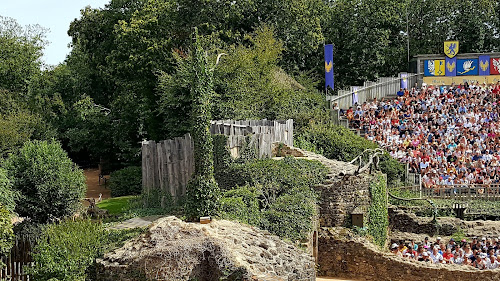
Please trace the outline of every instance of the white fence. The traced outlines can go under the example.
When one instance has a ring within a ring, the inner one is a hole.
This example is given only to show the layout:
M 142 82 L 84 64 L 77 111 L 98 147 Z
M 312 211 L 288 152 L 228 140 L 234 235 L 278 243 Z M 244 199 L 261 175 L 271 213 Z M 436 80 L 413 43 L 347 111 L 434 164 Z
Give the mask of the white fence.
M 374 82 L 369 81 L 365 82 L 363 86 L 352 86 L 346 90 L 339 90 L 337 96 L 327 96 L 327 100 L 331 102 L 332 108 L 336 103 L 336 107 L 340 109 L 347 109 L 355 103 L 361 104 L 366 101 L 370 101 L 375 98 L 380 99 L 397 93 L 401 87 L 401 82 L 403 79 L 407 79 L 407 86 L 410 90 L 417 83 L 422 76 L 421 74 L 408 73 L 407 78 L 401 77 L 401 73 L 396 77 L 384 77 L 378 78 L 378 80 Z

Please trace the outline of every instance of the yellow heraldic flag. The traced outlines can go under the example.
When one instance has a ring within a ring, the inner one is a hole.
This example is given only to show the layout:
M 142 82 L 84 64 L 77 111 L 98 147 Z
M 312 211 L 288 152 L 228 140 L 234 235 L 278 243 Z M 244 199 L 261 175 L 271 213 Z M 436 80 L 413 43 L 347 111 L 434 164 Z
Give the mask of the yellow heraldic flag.
M 451 58 L 455 57 L 458 53 L 459 49 L 459 41 L 445 41 L 444 44 L 444 52 L 447 57 Z
M 434 71 L 434 75 L 437 76 L 445 76 L 445 60 L 435 60 L 434 63 L 435 70 Z
M 333 64 L 331 60 L 330 62 L 326 63 L 328 62 L 325 62 L 325 70 L 328 74 L 330 72 L 333 67 Z
M 454 71 L 456 66 L 456 62 L 448 62 L 446 66 L 449 72 L 453 72 Z

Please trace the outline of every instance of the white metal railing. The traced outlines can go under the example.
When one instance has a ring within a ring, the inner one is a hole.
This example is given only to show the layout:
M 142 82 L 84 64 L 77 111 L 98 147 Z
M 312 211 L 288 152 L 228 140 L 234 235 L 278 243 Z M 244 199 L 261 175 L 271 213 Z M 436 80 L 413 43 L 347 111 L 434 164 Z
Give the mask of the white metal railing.
M 425 187 L 425 185 L 417 186 L 411 186 L 399 187 L 400 189 L 409 190 L 420 193 L 422 198 L 437 198 L 446 199 L 469 200 L 474 199 L 489 200 L 493 200 L 495 201 L 500 200 L 500 184 L 457 184 L 455 185 L 433 185 L 429 187 Z
M 331 101 L 332 109 L 335 104 L 338 109 L 347 109 L 355 103 L 362 104 L 363 102 L 372 100 L 375 98 L 380 99 L 384 97 L 396 94 L 401 87 L 401 83 L 402 79 L 407 79 L 407 87 L 411 88 L 419 81 L 419 77 L 423 75 L 423 73 L 418 74 L 412 73 L 408 73 L 407 77 L 381 77 L 375 82 L 366 81 L 363 86 L 352 86 L 347 90 L 339 90 L 337 96 L 327 96 L 327 100 Z

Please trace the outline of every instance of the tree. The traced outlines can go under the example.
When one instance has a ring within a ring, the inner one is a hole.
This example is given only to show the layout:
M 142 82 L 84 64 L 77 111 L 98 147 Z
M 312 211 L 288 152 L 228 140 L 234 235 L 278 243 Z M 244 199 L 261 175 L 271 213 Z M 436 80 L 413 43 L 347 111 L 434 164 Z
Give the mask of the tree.
M 44 37 L 46 30 L 38 25 L 21 27 L 14 19 L 0 16 L 0 89 L 21 93 L 26 93 L 28 88 L 29 83 L 32 77 L 40 73 L 42 51 L 45 44 Z
M 68 216 L 72 216 L 79 206 L 84 196 L 86 188 L 85 183 L 85 178 L 82 171 L 69 159 L 66 153 L 57 141 L 28 141 L 24 145 L 18 152 L 9 156 L 4 163 L 4 168 L 7 170 L 9 179 L 12 181 L 14 189 L 20 192 L 20 198 L 17 203 L 15 210 L 21 217 L 29 217 L 33 222 L 45 223 Z
M 158 89 L 158 74 L 173 75 L 177 73 L 177 61 L 173 52 L 183 57 L 186 50 L 191 49 L 192 43 L 190 36 L 193 27 L 197 27 L 203 38 L 215 38 L 208 49 L 224 48 L 233 44 L 247 44 L 246 36 L 258 26 L 265 23 L 274 28 L 284 47 L 286 54 L 282 69 L 302 69 L 305 61 L 309 63 L 308 55 L 315 52 L 322 39 L 316 0 L 288 0 L 284 2 L 254 1 L 197 1 L 173 0 L 113 0 L 103 9 L 82 9 L 82 17 L 72 23 L 69 32 L 72 37 L 73 50 L 67 61 L 69 67 L 74 74 L 81 93 L 86 93 L 98 104 L 110 109 L 110 114 L 112 137 L 108 139 L 106 146 L 113 146 L 116 150 L 114 154 L 119 155 L 122 162 L 137 160 L 138 144 L 143 139 L 159 140 L 177 136 L 186 131 L 183 126 L 177 126 L 186 122 L 181 117 L 185 116 L 189 110 L 178 112 L 168 110 L 158 110 L 158 103 L 161 93 Z
M 322 121 L 326 119 L 325 100 L 324 95 L 316 90 L 317 82 L 303 74 L 297 77 L 301 84 L 278 66 L 283 54 L 283 43 L 276 37 L 274 28 L 264 25 L 256 28 L 254 32 L 246 36 L 246 44 L 225 45 L 220 48 L 212 48 L 210 53 L 223 52 L 227 54 L 215 70 L 213 80 L 215 93 L 212 99 L 212 118 L 216 120 L 229 119 L 294 119 L 298 129 L 308 124 L 311 120 Z M 159 76 L 160 110 L 164 114 L 166 127 L 171 127 L 170 133 L 181 135 L 187 131 L 190 125 L 188 116 L 191 109 L 191 99 L 189 93 L 191 85 L 190 74 L 191 70 L 186 63 L 177 63 L 177 73 L 171 74 L 163 73 Z M 182 62 L 184 56 L 189 61 L 190 55 L 177 52 L 173 54 L 177 61 Z M 214 37 L 202 37 L 206 47 L 213 46 Z
M 194 147 L 194 156 L 195 170 L 193 179 L 190 180 L 187 187 L 187 209 L 188 215 L 192 220 L 201 216 L 218 215 L 220 191 L 214 176 L 213 146 L 212 137 L 210 132 L 211 112 L 211 105 L 213 93 L 213 66 L 209 64 L 207 55 L 203 49 L 200 40 L 197 29 L 195 27 L 194 36 L 194 48 L 193 57 L 191 62 L 192 68 L 192 75 L 191 94 L 192 101 L 191 114 L 191 131 Z
M 0 158 L 6 157 L 8 153 L 13 153 L 27 141 L 31 139 L 49 139 L 55 136 L 55 132 L 48 123 L 44 120 L 42 116 L 35 111 L 31 110 L 26 103 L 24 98 L 20 97 L 12 92 L 3 90 L 0 89 Z

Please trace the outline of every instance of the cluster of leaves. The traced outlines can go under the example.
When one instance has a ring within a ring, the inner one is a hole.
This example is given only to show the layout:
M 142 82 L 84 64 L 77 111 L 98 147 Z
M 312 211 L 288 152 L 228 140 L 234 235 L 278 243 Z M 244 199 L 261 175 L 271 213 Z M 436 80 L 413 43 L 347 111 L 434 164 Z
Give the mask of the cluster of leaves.
M 94 265 L 96 258 L 102 256 L 105 252 L 122 246 L 123 242 L 135 236 L 141 232 L 141 229 L 121 230 L 106 230 L 101 223 L 84 220 L 80 221 L 65 221 L 60 223 L 50 224 L 43 229 L 41 236 L 38 240 L 32 254 L 35 263 L 34 267 L 28 269 L 31 277 L 36 280 L 57 280 L 61 281 L 90 280 L 94 280 L 96 274 Z
M 12 183 L 12 188 L 18 192 L 20 197 L 15 207 L 15 212 L 23 217 L 27 217 L 36 222 L 44 223 L 67 216 L 73 215 L 80 205 L 80 201 L 83 197 L 86 189 L 85 180 L 83 173 L 69 158 L 58 142 L 54 141 L 28 141 L 24 145 L 17 153 L 11 155 L 4 161 L 3 166 L 7 172 L 9 178 Z M 8 202 L 6 206 L 12 206 Z
M 116 197 L 130 195 L 137 195 L 141 194 L 142 188 L 142 172 L 141 167 L 135 166 L 130 166 L 111 173 L 110 178 L 110 182 L 111 196 Z
M 385 246 L 388 230 L 389 223 L 388 214 L 387 187 L 387 183 L 384 175 L 380 174 L 375 175 L 369 186 L 370 190 L 371 203 L 368 212 L 368 234 L 372 236 L 375 244 L 381 248 Z
M 351 130 L 341 126 L 337 126 L 330 123 L 325 124 L 311 123 L 310 125 L 299 132 L 294 142 L 295 145 L 306 150 L 321 154 L 328 158 L 343 161 L 350 161 L 362 153 L 364 150 L 369 149 L 378 148 L 377 144 L 354 134 Z M 379 167 L 381 171 L 387 175 L 389 183 L 399 182 L 404 174 L 404 166 L 395 159 L 392 158 L 387 152 L 380 159 Z
M 221 159 L 215 162 L 224 165 L 216 166 L 216 170 L 225 171 L 217 174 L 217 179 L 223 192 L 220 202 L 221 217 L 236 220 L 253 225 L 258 226 L 284 238 L 295 240 L 303 239 L 312 230 L 312 219 L 316 212 L 316 205 L 318 196 L 313 189 L 313 186 L 323 181 L 327 173 L 327 168 L 317 161 L 313 161 L 288 157 L 280 161 L 269 159 L 258 160 L 254 159 L 243 161 L 236 160 L 232 161 L 227 150 L 215 149 L 227 155 L 216 155 L 214 159 Z

